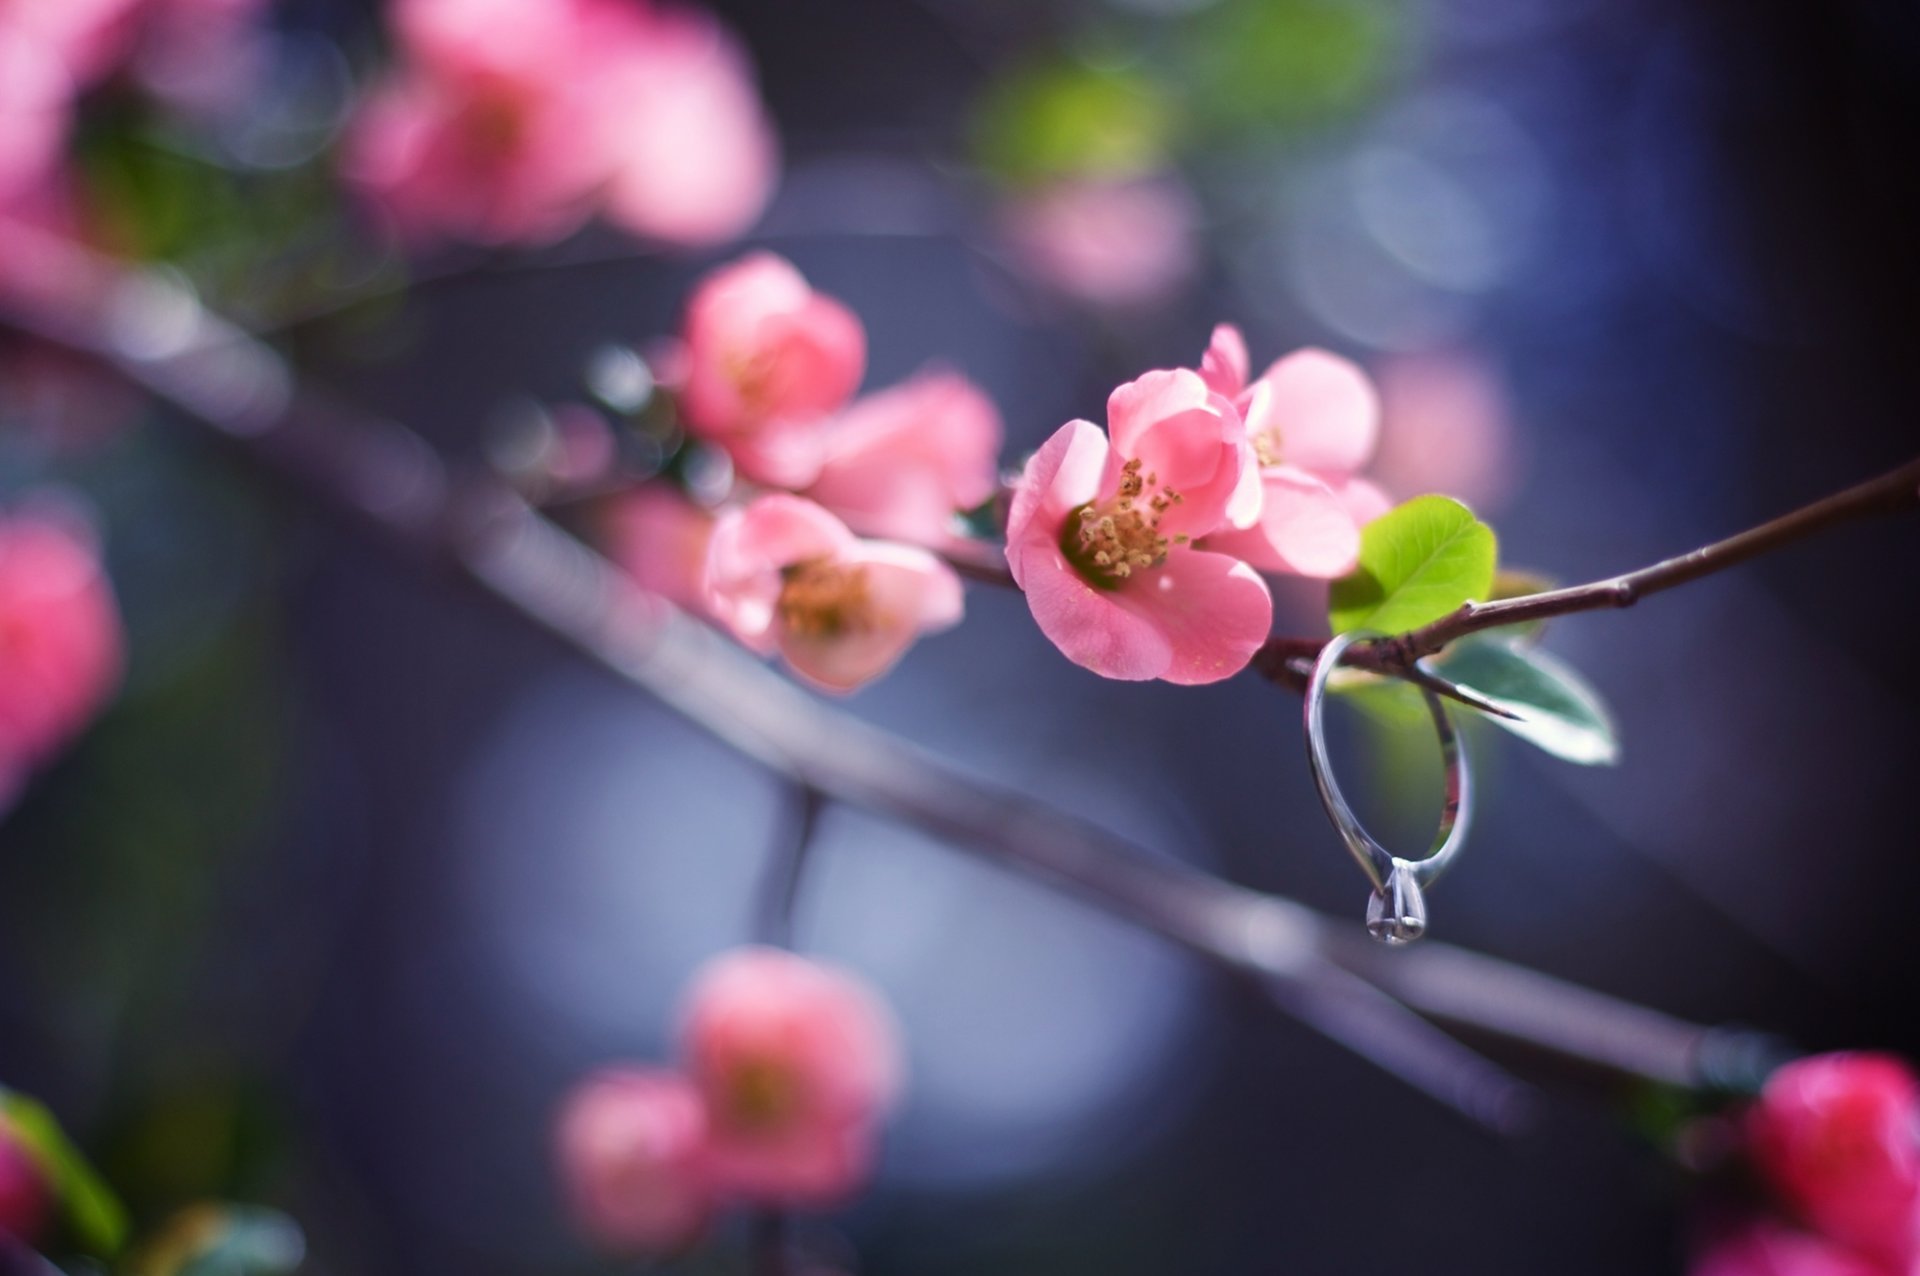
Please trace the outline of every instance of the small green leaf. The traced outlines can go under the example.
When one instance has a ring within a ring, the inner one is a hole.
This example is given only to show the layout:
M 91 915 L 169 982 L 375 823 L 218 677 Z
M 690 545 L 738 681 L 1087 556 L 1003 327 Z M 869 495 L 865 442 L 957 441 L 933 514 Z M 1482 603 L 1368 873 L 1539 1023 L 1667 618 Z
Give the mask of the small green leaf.
M 1619 747 L 1612 720 L 1600 697 L 1586 681 L 1561 661 L 1535 648 L 1517 646 L 1510 639 L 1484 638 L 1459 642 L 1433 665 L 1435 673 L 1520 716 L 1510 719 L 1488 716 L 1490 721 L 1561 759 L 1583 765 L 1612 765 L 1618 761 Z
M 1029 185 L 1063 177 L 1124 177 L 1154 170 L 1163 164 L 1172 128 L 1171 109 L 1163 91 L 1139 70 L 1124 66 L 1099 64 L 1064 58 L 1026 65 L 992 83 L 977 111 L 973 131 L 976 154 L 985 169 L 1000 180 L 1016 185 Z
M 1552 590 L 1558 586 L 1558 581 L 1542 573 L 1528 569 L 1500 566 L 1496 572 L 1488 601 L 1500 601 L 1523 597 Z M 1528 641 L 1536 639 L 1546 628 L 1546 620 L 1536 620 L 1502 628 L 1503 634 Z
M 1485 600 L 1492 587 L 1497 547 L 1493 530 L 1476 519 L 1467 507 L 1445 496 L 1418 496 L 1368 524 L 1363 530 L 1359 564 L 1352 573 L 1332 583 L 1329 618 L 1335 633 L 1364 628 L 1394 634 L 1410 631 L 1450 613 L 1469 600 Z
M 126 1211 L 114 1193 L 70 1141 L 50 1111 L 34 1099 L 11 1090 L 0 1090 L 0 1114 L 24 1143 L 45 1174 L 75 1241 L 85 1250 L 104 1257 L 116 1255 L 125 1243 L 128 1227 Z

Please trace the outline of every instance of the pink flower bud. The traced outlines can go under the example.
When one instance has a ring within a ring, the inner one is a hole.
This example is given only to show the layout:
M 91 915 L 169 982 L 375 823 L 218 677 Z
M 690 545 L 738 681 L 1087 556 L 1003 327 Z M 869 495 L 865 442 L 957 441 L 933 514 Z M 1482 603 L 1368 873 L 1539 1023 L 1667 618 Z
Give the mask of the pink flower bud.
M 1904 1276 L 1821 1237 L 1797 1231 L 1772 1222 L 1758 1222 L 1710 1247 L 1690 1268 L 1690 1276 Z
M 118 612 L 92 542 L 61 517 L 25 511 L 0 520 L 0 806 L 30 771 L 65 746 L 100 709 L 118 682 L 123 662 L 123 642 Z
M 0 1236 L 9 1236 L 30 1246 L 37 1242 L 49 1222 L 53 1204 L 51 1189 L 40 1163 L 24 1145 L 7 1122 L 0 1117 Z
M 1772 1075 L 1747 1121 L 1754 1161 L 1785 1202 L 1809 1224 L 1833 1239 L 1905 1271 L 1920 1254 L 1920 1084 L 1904 1062 L 1885 1055 L 1842 1053 L 1809 1058 L 1786 1065 Z
M 705 576 L 706 608 L 746 646 L 764 654 L 778 651 L 796 673 L 827 690 L 847 692 L 889 670 L 920 635 L 956 625 L 964 607 L 963 591 L 955 573 L 931 553 L 915 547 L 856 538 L 846 526 L 814 502 L 784 494 L 770 494 L 722 516 L 711 534 Z
M 779 950 L 751 946 L 718 956 L 697 975 L 686 996 L 682 1040 L 687 1067 L 708 1108 L 709 1168 L 717 1188 L 765 1205 L 822 1206 L 841 1200 L 863 1185 L 873 1164 L 878 1123 L 898 1089 L 900 1070 L 897 1031 L 890 1013 L 866 984 L 847 972 Z
M 1269 632 L 1272 607 L 1267 586 L 1247 564 L 1225 554 L 1194 549 L 1194 540 L 1227 527 L 1250 527 L 1260 513 L 1260 490 L 1237 411 L 1192 371 L 1153 371 L 1115 391 L 1108 405 L 1111 439 L 1088 421 L 1074 421 L 1061 428 L 1031 459 L 1014 493 L 1007 534 L 1007 561 L 1042 630 L 1071 660 L 1109 678 L 1194 684 L 1218 681 L 1244 668 Z
M 705 593 L 706 562 L 715 518 L 669 486 L 651 483 L 620 499 L 610 509 L 605 523 L 609 554 L 641 587 L 701 616 L 708 615 Z
M 607 1069 L 583 1081 L 567 1098 L 556 1128 L 556 1151 L 564 1190 L 579 1226 L 598 1244 L 617 1253 L 668 1254 L 691 1244 L 705 1228 L 712 1204 L 703 1168 L 707 1122 L 699 1097 L 687 1080 L 666 1071 L 636 1067 Z
M 864 331 L 858 319 L 839 302 L 814 292 L 792 264 L 770 253 L 755 253 L 706 277 L 690 298 L 684 325 L 686 372 L 681 404 L 691 432 L 728 450 L 741 474 L 775 486 L 804 487 L 818 476 L 823 459 L 823 422 L 846 403 L 863 376 L 866 352 Z

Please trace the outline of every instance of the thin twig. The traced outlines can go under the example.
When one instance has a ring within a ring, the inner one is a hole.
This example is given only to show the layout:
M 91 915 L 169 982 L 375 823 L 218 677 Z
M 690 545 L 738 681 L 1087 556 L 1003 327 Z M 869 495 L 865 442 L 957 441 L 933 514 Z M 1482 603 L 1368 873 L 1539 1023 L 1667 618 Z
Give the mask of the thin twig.
M 808 784 L 795 785 L 791 811 L 779 821 L 774 842 L 762 871 L 757 901 L 754 935 L 759 943 L 779 947 L 791 947 L 794 941 L 796 904 L 824 802 L 820 792 Z

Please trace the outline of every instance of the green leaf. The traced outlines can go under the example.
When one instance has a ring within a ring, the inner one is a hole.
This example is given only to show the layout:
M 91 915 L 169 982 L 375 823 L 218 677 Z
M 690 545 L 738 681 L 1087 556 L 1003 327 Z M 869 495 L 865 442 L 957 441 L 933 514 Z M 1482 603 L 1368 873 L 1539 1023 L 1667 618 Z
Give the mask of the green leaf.
M 1507 719 L 1486 715 L 1492 722 L 1561 759 L 1583 765 L 1612 765 L 1618 761 L 1619 747 L 1613 722 L 1600 697 L 1586 681 L 1561 661 L 1535 648 L 1517 646 L 1511 639 L 1483 638 L 1459 642 L 1432 666 L 1437 674 L 1520 716 Z
M 1335 633 L 1364 628 L 1391 634 L 1406 632 L 1443 617 L 1469 600 L 1485 600 L 1493 584 L 1497 545 L 1493 530 L 1476 519 L 1467 507 L 1447 497 L 1430 495 L 1413 498 L 1364 527 L 1359 562 L 1354 572 L 1332 583 L 1329 618 Z
M 1139 71 L 1126 66 L 1100 65 L 1063 58 L 1024 66 L 991 85 L 976 112 L 972 135 L 978 160 L 993 176 L 1018 186 L 1063 177 L 1123 177 L 1150 171 L 1163 164 L 1173 126 L 1168 101 L 1155 83 Z
M 1502 566 L 1497 569 L 1488 601 L 1500 601 L 1524 597 L 1558 588 L 1559 581 L 1542 573 L 1528 569 Z M 1501 628 L 1504 635 L 1529 641 L 1536 639 L 1546 628 L 1546 620 L 1536 620 Z
M 126 1212 L 120 1201 L 64 1133 L 53 1114 L 37 1100 L 10 1090 L 0 1090 L 0 1114 L 27 1148 L 45 1174 L 75 1241 L 85 1250 L 104 1257 L 116 1256 L 126 1241 L 128 1226 Z

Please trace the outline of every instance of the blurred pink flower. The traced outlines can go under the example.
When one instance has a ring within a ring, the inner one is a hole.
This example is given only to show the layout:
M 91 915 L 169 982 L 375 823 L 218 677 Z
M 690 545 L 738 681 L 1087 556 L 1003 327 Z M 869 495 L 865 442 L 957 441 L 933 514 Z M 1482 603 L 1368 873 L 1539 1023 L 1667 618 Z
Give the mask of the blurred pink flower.
M 743 56 L 729 34 L 704 14 L 606 0 L 400 0 L 393 14 L 402 67 L 364 103 L 347 151 L 346 172 L 389 209 L 403 232 L 419 240 L 446 234 L 490 243 L 541 242 L 562 237 L 603 207 L 618 224 L 656 238 L 689 245 L 715 242 L 743 229 L 761 210 L 775 176 L 775 145 Z
M 897 1030 L 887 1007 L 865 983 L 848 972 L 777 949 L 750 947 L 731 951 L 710 962 L 696 977 L 686 996 L 682 1040 L 687 1070 L 706 1102 L 709 1122 L 709 1169 L 717 1189 L 766 1205 L 824 1206 L 844 1199 L 865 1183 L 874 1161 L 878 1124 L 899 1088 L 901 1068 Z
M 1833 1239 L 1876 1257 L 1903 1273 L 1920 1257 L 1920 1084 L 1903 1060 L 1883 1055 L 1841 1052 L 1800 1060 L 1782 1067 L 1769 1079 L 1747 1120 L 1754 1161 L 1789 1206 L 1806 1222 Z
M 723 242 L 745 231 L 762 213 L 778 175 L 778 144 L 756 91 L 750 67 L 739 45 L 708 15 L 691 10 L 660 9 L 611 74 L 604 117 L 615 167 L 606 195 L 606 215 L 611 221 L 645 237 L 676 244 L 701 245 Z
M 1826 1239 L 1770 1222 L 1757 1222 L 1713 1245 L 1690 1266 L 1690 1276 L 1906 1276 L 1904 1268 L 1885 1268 Z
M 1190 277 L 1196 265 L 1195 226 L 1198 215 L 1194 199 L 1182 183 L 1170 178 L 1065 178 L 1040 190 L 1012 197 L 1002 210 L 1003 233 L 1021 266 L 1051 289 L 1094 307 L 1138 308 L 1166 298 Z
M 4 1118 L 0 1118 L 0 1236 L 9 1236 L 30 1246 L 38 1241 L 50 1220 L 53 1203 L 51 1187 L 41 1165 Z
M 1380 448 L 1370 472 L 1391 491 L 1436 492 L 1454 496 L 1484 512 L 1504 501 L 1516 482 L 1516 442 L 1505 388 L 1496 370 L 1468 351 L 1450 350 L 1398 355 L 1385 360 L 1377 370 L 1383 426 Z
M 708 615 L 704 579 L 714 517 L 668 486 L 656 483 L 647 485 L 620 499 L 609 512 L 605 530 L 610 555 L 641 587 L 699 615 Z
M 813 291 L 792 264 L 770 253 L 754 253 L 707 276 L 690 297 L 684 327 L 686 359 L 681 404 L 690 431 L 726 449 L 743 475 L 775 486 L 804 487 L 817 477 L 824 457 L 823 420 L 842 407 L 859 384 L 865 367 L 865 333 L 857 317 L 841 303 Z
M 671 1254 L 695 1241 L 706 1226 L 713 1205 L 704 1170 L 707 1122 L 700 1096 L 688 1081 L 673 1073 L 649 1067 L 608 1068 L 586 1079 L 568 1095 L 556 1126 L 556 1152 L 564 1190 L 576 1222 L 598 1245 L 615 1252 L 646 1255 Z
M 1275 362 L 1251 384 L 1245 341 L 1232 325 L 1220 325 L 1202 362 L 1201 375 L 1213 391 L 1233 400 L 1244 416 L 1252 463 L 1258 467 L 1264 497 L 1258 528 L 1214 535 L 1205 547 L 1238 556 L 1260 570 L 1331 579 L 1351 571 L 1359 551 L 1361 526 L 1390 507 L 1385 495 L 1357 474 L 1372 454 L 1379 418 L 1378 400 L 1365 374 L 1352 362 L 1316 348 L 1301 349 Z
M 5 804 L 30 772 L 67 744 L 95 715 L 118 683 L 123 661 L 123 640 L 118 612 L 93 545 L 63 519 L 36 511 L 0 517 L 0 807 Z
M 68 132 L 72 83 L 56 52 L 44 41 L 33 38 L 31 33 L 11 26 L 0 16 L 0 124 L 0 210 L 36 189 L 57 170 Z
M 998 455 L 1004 431 L 998 409 L 982 390 L 960 373 L 929 369 L 894 387 L 861 397 L 824 429 L 822 469 L 807 493 L 861 532 L 936 546 L 952 538 L 955 514 L 987 500 L 998 489 Z
M 55 60 L 75 88 L 91 84 L 111 71 L 126 52 L 133 29 L 131 19 L 142 0 L 0 0 L 0 31 L 9 31 L 30 41 Z
M 963 592 L 956 574 L 933 554 L 916 547 L 856 538 L 844 524 L 812 501 L 784 494 L 770 494 L 721 516 L 712 533 L 705 579 L 708 609 L 747 646 L 764 654 L 778 650 L 796 674 L 829 691 L 848 692 L 889 670 L 919 636 L 956 625 L 963 612 Z
M 1189 370 L 1150 372 L 1115 391 L 1108 404 L 1111 440 L 1089 421 L 1074 421 L 1061 428 L 1030 461 L 1014 492 L 1007 533 L 1007 561 L 1043 632 L 1073 661 L 1108 678 L 1197 684 L 1221 680 L 1243 668 L 1269 633 L 1272 605 L 1266 584 L 1246 564 L 1228 555 L 1193 549 L 1192 541 L 1225 525 L 1246 527 L 1259 516 L 1259 488 L 1246 464 L 1242 424 L 1234 408 Z

